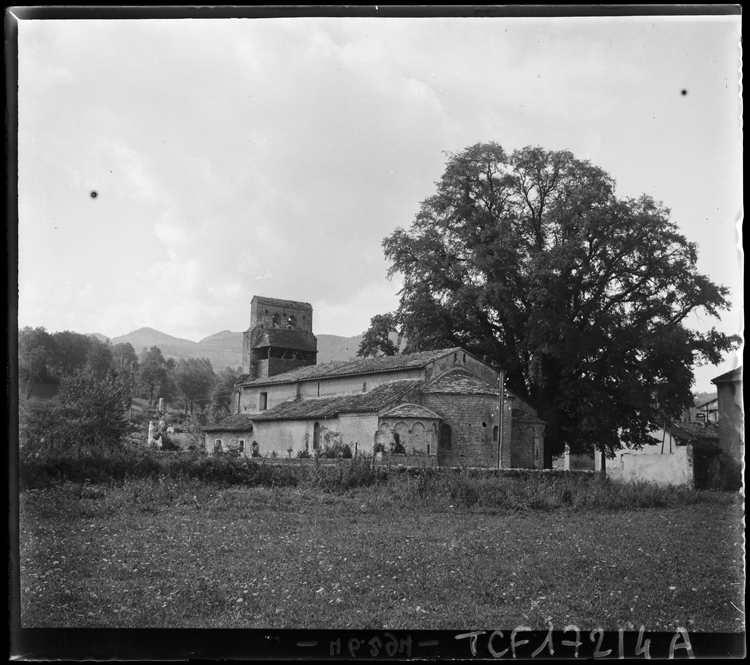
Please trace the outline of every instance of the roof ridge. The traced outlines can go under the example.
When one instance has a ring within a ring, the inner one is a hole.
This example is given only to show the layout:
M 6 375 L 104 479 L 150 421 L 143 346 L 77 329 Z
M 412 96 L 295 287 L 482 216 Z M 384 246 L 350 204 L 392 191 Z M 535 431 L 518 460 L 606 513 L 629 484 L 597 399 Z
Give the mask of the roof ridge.
M 335 361 L 298 368 L 271 377 L 255 378 L 245 382 L 246 384 L 262 385 L 266 383 L 281 383 L 285 381 L 295 382 L 299 381 L 333 377 L 338 375 L 367 374 L 390 371 L 396 371 L 407 368 L 416 369 L 420 367 L 422 362 L 426 363 L 433 359 L 461 349 L 457 346 L 445 349 L 430 350 L 406 354 L 398 354 L 394 356 L 385 356 L 378 358 L 358 358 L 341 361 Z M 351 365 L 351 371 L 336 371 Z

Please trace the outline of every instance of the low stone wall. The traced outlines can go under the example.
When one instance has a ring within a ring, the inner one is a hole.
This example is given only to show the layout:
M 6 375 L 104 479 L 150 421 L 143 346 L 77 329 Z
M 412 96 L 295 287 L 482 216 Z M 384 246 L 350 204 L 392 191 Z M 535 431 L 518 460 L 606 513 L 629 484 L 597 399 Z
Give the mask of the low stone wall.
M 381 466 L 397 466 L 427 468 L 438 468 L 438 460 L 436 456 L 420 455 L 384 455 L 375 461 L 375 464 Z
M 335 465 L 343 461 L 351 461 L 351 458 L 329 459 L 331 458 L 305 458 L 257 457 L 247 457 L 248 461 L 254 462 L 258 464 L 270 464 L 284 466 L 295 466 L 316 464 L 325 465 Z

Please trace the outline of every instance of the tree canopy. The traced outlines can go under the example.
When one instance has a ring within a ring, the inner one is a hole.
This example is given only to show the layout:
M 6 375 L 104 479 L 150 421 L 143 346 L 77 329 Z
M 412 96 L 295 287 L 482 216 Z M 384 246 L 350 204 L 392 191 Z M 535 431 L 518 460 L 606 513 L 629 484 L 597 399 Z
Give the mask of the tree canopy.
M 356 355 L 362 357 L 377 357 L 378 355 L 391 356 L 398 354 L 401 341 L 401 337 L 397 331 L 397 321 L 395 315 L 391 313 L 373 316 L 369 328 L 364 334 Z
M 399 228 L 383 242 L 386 258 L 392 262 L 388 277 L 401 273 L 404 284 L 395 318 L 406 341 L 406 352 L 460 346 L 506 373 L 508 385 L 537 408 L 546 423 L 545 448 L 558 454 L 567 444 L 573 451 L 614 450 L 624 444 L 637 446 L 648 442 L 652 425 L 657 417 L 676 418 L 691 401 L 692 369 L 697 363 L 718 363 L 737 340 L 714 329 L 702 333 L 687 327 L 687 316 L 696 311 L 715 318 L 728 307 L 728 288 L 717 285 L 697 270 L 697 247 L 680 233 L 667 208 L 645 195 L 636 199 L 615 197 L 615 181 L 605 171 L 566 152 L 529 147 L 508 154 L 499 144 L 477 144 L 450 156 L 435 194 L 423 201 L 410 230 Z
M 159 397 L 166 399 L 172 398 L 176 391 L 175 380 L 173 375 L 174 361 L 170 364 L 164 357 L 160 349 L 155 345 L 148 349 L 143 349 L 140 356 L 139 363 L 140 368 L 139 377 L 141 387 L 148 396 L 149 404 L 154 404 Z
M 185 408 L 186 412 L 189 408 L 192 413 L 194 402 L 208 402 L 215 382 L 215 376 L 210 362 L 207 358 L 192 359 L 180 359 L 176 366 L 176 379 L 177 387 L 186 402 Z

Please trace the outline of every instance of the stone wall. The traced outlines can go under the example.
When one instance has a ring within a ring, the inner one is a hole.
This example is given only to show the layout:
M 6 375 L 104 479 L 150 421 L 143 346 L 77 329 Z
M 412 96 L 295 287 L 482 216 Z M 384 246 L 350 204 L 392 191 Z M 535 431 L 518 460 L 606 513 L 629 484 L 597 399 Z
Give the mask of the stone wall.
M 383 444 L 386 452 L 390 451 L 390 446 L 394 441 L 393 432 L 397 433 L 401 444 L 408 455 L 415 451 L 420 454 L 437 456 L 438 450 L 438 434 L 437 429 L 438 421 L 434 419 L 381 417 L 375 441 Z
M 349 444 L 354 454 L 354 444 L 356 441 L 358 451 L 362 453 L 372 453 L 375 434 L 378 427 L 378 416 L 374 413 L 366 413 L 362 414 L 342 414 L 338 417 L 336 425 L 330 425 L 334 430 L 337 426 L 342 434 L 344 444 Z
M 275 315 L 279 318 L 284 328 L 289 317 L 293 316 L 295 320 L 294 328 L 311 333 L 313 329 L 313 307 L 308 303 L 254 296 L 251 302 L 251 316 L 250 327 L 261 326 L 272 329 Z
M 260 359 L 256 361 L 255 376 L 258 378 L 266 378 L 280 374 L 301 367 L 310 365 L 311 362 L 299 359 L 283 358 L 271 358 L 267 359 Z
M 539 469 L 544 468 L 544 423 L 523 411 L 515 408 L 512 411 L 511 444 L 511 468 L 520 468 Z
M 717 383 L 719 418 L 719 444 L 722 449 L 720 460 L 723 487 L 730 489 L 739 489 L 742 484 L 742 474 L 744 451 L 744 418 L 741 381 Z
M 231 432 L 226 431 L 222 432 L 209 432 L 205 434 L 205 452 L 211 455 L 214 454 L 217 441 L 220 441 L 221 452 L 239 451 L 240 445 L 240 441 L 245 441 L 244 452 L 245 456 L 250 457 L 252 450 L 253 434 L 246 432 Z
M 360 374 L 352 376 L 343 376 L 317 380 L 303 381 L 299 384 L 299 397 L 320 397 L 344 394 L 366 393 L 381 385 L 407 379 L 421 379 L 423 374 L 422 369 L 406 369 L 397 371 L 377 374 Z
M 498 398 L 490 395 L 429 394 L 424 396 L 423 403 L 426 407 L 442 415 L 442 423 L 449 425 L 451 429 L 451 449 L 437 448 L 440 466 L 457 466 L 463 464 L 471 466 L 497 466 L 497 442 L 493 440 L 493 429 L 499 422 Z
M 430 455 L 382 455 L 378 454 L 375 459 L 375 465 L 393 467 L 399 466 L 426 468 L 438 468 L 438 461 L 436 456 Z
M 607 460 L 607 475 L 614 479 L 621 480 L 653 482 L 662 485 L 692 485 L 693 481 L 692 458 L 688 456 L 687 446 L 680 446 L 675 448 L 671 454 L 662 454 L 657 452 L 645 453 L 627 450 L 618 452 L 614 460 Z

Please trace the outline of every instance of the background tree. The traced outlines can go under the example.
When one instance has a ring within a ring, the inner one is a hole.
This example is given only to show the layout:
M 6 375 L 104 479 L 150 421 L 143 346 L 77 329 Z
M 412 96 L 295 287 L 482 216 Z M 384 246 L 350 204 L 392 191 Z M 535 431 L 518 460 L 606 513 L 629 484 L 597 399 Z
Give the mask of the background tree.
M 536 406 L 546 423 L 547 463 L 568 444 L 573 451 L 613 451 L 621 446 L 646 444 L 652 424 L 658 416 L 676 419 L 691 402 L 692 367 L 698 363 L 716 363 L 738 341 L 713 329 L 703 333 L 687 328 L 686 319 L 693 311 L 716 317 L 727 308 L 728 288 L 718 286 L 697 271 L 697 249 L 669 219 L 669 211 L 651 198 L 617 199 L 612 178 L 602 170 L 567 153 L 528 147 L 508 155 L 498 143 L 478 144 L 450 156 L 435 195 L 424 200 L 409 231 L 399 228 L 383 242 L 386 257 L 392 262 L 388 277 L 400 273 L 405 279 L 396 316 L 410 351 L 462 346 L 480 358 L 506 371 L 509 387 Z
M 114 363 L 111 344 L 91 337 L 85 363 L 85 370 L 98 379 L 102 379 L 114 370 Z
M 27 453 L 58 451 L 89 451 L 100 452 L 117 448 L 128 430 L 123 407 L 124 400 L 123 385 L 116 376 L 110 375 L 101 378 L 87 371 L 79 371 L 62 377 L 58 402 L 27 404 L 20 412 L 20 428 L 22 444 Z
M 177 388 L 185 401 L 185 410 L 193 413 L 193 403 L 198 402 L 208 402 L 215 382 L 215 376 L 210 362 L 207 358 L 191 359 L 182 359 L 176 364 L 175 375 Z
M 84 368 L 92 343 L 92 338 L 86 335 L 70 331 L 52 333 L 55 344 L 54 359 L 52 363 L 52 369 L 56 379 L 60 380 L 63 376 Z
M 380 355 L 387 356 L 393 356 L 398 354 L 402 339 L 398 332 L 396 316 L 393 312 L 372 317 L 369 328 L 364 334 L 357 353 L 358 357 L 376 357 Z
M 211 398 L 210 413 L 211 421 L 215 423 L 232 413 L 232 408 L 235 398 L 235 385 L 239 378 L 240 372 L 229 367 L 227 367 L 217 375 Z
M 165 360 L 161 351 L 157 346 L 152 346 L 149 350 L 143 349 L 140 358 L 139 384 L 144 395 L 148 397 L 149 405 L 153 405 L 160 396 L 166 400 L 173 397 L 175 393 L 175 380 L 172 372 L 174 365 L 174 361 L 170 364 Z
M 25 386 L 25 398 L 30 399 L 34 383 L 51 380 L 50 371 L 54 364 L 56 351 L 54 338 L 42 327 L 33 328 L 25 326 L 19 333 L 19 377 L 21 385 Z
M 112 348 L 112 355 L 115 365 L 120 368 L 128 369 L 133 373 L 137 372 L 139 364 L 138 357 L 132 344 L 125 342 L 116 344 Z

